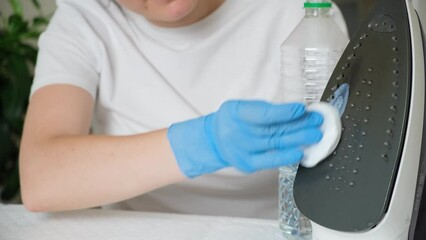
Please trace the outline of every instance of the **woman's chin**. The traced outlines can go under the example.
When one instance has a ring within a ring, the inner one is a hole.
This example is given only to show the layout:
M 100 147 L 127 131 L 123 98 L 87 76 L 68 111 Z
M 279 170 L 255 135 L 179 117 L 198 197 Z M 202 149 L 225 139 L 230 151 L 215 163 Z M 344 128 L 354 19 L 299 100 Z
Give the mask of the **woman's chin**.
M 196 7 L 198 0 L 171 0 L 164 8 L 164 16 L 163 14 L 164 19 L 163 20 L 170 23 L 182 21 L 183 20 L 191 15 Z

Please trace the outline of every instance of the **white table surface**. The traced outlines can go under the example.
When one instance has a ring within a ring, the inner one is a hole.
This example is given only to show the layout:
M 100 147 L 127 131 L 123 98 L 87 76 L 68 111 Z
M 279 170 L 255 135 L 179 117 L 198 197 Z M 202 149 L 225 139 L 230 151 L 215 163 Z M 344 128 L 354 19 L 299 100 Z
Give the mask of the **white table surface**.
M 277 221 L 257 219 L 222 217 L 170 214 L 96 209 L 55 213 L 30 213 L 21 205 L 0 205 L 0 240 L 66 240 L 70 239 L 83 240 L 107 240 L 111 239 L 130 240 L 136 239 L 163 240 L 255 240 L 283 240 Z

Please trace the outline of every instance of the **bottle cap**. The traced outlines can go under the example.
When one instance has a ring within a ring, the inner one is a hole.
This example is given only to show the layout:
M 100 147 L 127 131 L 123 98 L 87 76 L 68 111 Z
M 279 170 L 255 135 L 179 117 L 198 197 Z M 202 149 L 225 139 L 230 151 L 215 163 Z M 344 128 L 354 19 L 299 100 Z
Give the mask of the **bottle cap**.
M 304 4 L 304 8 L 330 8 L 332 7 L 332 3 L 330 2 L 305 2 Z

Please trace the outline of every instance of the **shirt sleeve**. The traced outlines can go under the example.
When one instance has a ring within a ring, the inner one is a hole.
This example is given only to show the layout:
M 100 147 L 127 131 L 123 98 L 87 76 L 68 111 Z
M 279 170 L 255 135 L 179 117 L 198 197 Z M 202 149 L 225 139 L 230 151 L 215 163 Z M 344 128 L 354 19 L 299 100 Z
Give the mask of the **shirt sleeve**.
M 39 48 L 33 83 L 31 90 L 31 95 L 39 89 L 45 86 L 53 84 L 70 84 L 81 88 L 87 91 L 95 98 L 99 79 L 99 60 L 101 56 L 100 46 L 102 45 L 101 41 L 97 38 L 95 32 L 82 14 L 76 8 L 63 2 L 58 4 L 58 7 L 47 28 L 44 33 L 40 36 L 38 44 Z

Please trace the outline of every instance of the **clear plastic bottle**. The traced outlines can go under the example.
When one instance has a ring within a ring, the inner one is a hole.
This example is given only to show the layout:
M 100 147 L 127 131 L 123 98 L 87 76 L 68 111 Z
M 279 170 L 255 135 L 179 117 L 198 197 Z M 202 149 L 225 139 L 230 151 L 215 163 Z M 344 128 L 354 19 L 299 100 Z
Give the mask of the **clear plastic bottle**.
M 289 102 L 299 101 L 308 104 L 314 102 L 319 101 L 331 75 L 349 40 L 330 15 L 332 3 L 326 0 L 309 0 L 304 3 L 305 12 L 305 16 L 296 28 L 281 46 L 281 62 L 282 102 Z M 293 185 L 298 166 L 297 164 L 280 168 L 279 185 L 279 219 L 280 227 L 286 239 L 290 240 L 294 239 L 303 240 L 312 239 L 312 232 L 310 220 L 303 216 L 297 208 L 294 201 L 293 194 Z

